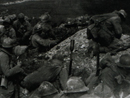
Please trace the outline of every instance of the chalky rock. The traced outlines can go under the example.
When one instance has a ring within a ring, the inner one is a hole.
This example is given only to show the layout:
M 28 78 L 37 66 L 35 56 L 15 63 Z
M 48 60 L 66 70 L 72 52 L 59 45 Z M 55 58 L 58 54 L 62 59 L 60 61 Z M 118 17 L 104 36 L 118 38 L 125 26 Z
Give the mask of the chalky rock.
M 70 44 L 71 40 L 75 40 L 73 53 L 72 58 L 73 58 L 72 67 L 73 71 L 72 69 L 72 74 L 75 75 L 79 76 L 82 75 L 84 76 L 86 74 L 86 75 L 92 72 L 94 69 L 95 71 L 96 57 L 93 57 L 93 60 L 92 58 L 88 58 L 86 55 L 87 47 L 89 46 L 88 44 L 89 40 L 87 38 L 87 34 L 86 36 L 87 29 L 82 29 L 84 30 L 81 30 L 75 33 L 75 34 L 63 41 L 59 44 L 54 47 L 44 55 L 48 57 L 51 59 L 54 57 L 52 56 L 59 55 L 63 55 L 64 57 L 64 64 L 62 64 L 68 67 L 66 68 L 69 68 L 70 56 Z M 88 76 L 85 76 L 85 78 L 86 77 Z
M 80 76 L 84 78 L 82 79 L 86 79 L 90 74 L 91 73 L 95 70 L 96 66 L 96 56 L 95 56 L 92 58 L 87 57 L 86 54 L 87 49 L 89 45 L 88 43 L 89 41 L 87 38 L 87 33 L 86 35 L 87 29 L 82 29 L 84 30 L 81 30 L 77 32 L 73 35 L 62 42 L 54 47 L 49 51 L 45 54 L 45 56 L 50 58 L 51 59 L 52 59 L 54 55 L 63 55 L 65 57 L 64 60 L 64 65 L 68 67 L 66 68 L 69 68 L 70 56 L 70 42 L 71 40 L 75 40 L 73 55 L 72 72 L 73 75 Z M 130 36 L 128 35 L 122 35 L 121 40 L 123 41 L 124 45 L 125 47 L 125 45 L 130 47 Z M 128 53 L 130 53 L 129 51 L 130 49 L 126 49 L 126 50 L 121 51 L 117 53 L 118 54 L 112 56 L 115 61 L 118 62 L 118 58 L 123 54 Z M 103 59 L 106 54 L 102 54 L 104 53 L 100 54 L 100 60 Z
M 39 54 L 41 58 L 44 57 L 49 58 L 48 61 L 48 62 L 56 55 L 63 55 L 64 59 L 64 64 L 63 62 L 62 66 L 67 66 L 65 67 L 69 68 L 70 56 L 70 42 L 72 39 L 75 40 L 75 44 L 74 45 L 75 47 L 73 51 L 73 58 L 72 71 L 72 75 L 75 76 L 80 76 L 85 81 L 91 73 L 95 71 L 96 67 L 96 57 L 90 58 L 86 56 L 86 52 L 88 47 L 88 43 L 89 41 L 86 34 L 87 29 L 84 29 L 77 32 L 73 35 L 60 43 L 51 49 L 51 50 L 44 54 Z M 26 83 L 30 83 L 28 81 L 32 82 L 31 85 L 27 87 L 31 87 L 31 86 L 33 83 L 33 81 L 32 81 L 33 79 L 35 84 L 37 80 L 38 85 L 37 84 L 34 88 L 38 87 L 39 84 L 46 79 L 44 79 L 44 74 L 42 77 L 43 78 L 42 80 L 41 77 L 38 73 L 43 73 L 44 67 L 42 67 L 38 69 L 40 70 L 38 71 L 34 71 L 35 74 L 36 72 L 36 78 L 34 80 L 33 78 L 35 75 L 34 76 L 32 72 L 29 76 L 27 76 L 25 80 L 26 80 Z M 117 54 L 112 56 L 113 60 L 114 58 L 115 62 L 117 62 L 119 61 L 119 57 L 123 54 L 130 53 L 130 49 L 128 47 L 128 49 L 118 52 Z M 129 46 L 130 42 L 130 36 L 128 35 L 122 35 L 121 40 L 123 41 L 124 45 L 125 47 L 125 45 Z M 106 55 L 107 54 L 100 54 L 100 60 L 102 60 Z M 41 62 L 43 61 L 39 61 L 38 58 L 34 58 L 39 62 Z M 60 70 L 61 70 L 61 68 L 57 68 Z M 90 96 L 89 98 L 94 98 Z M 98 95 L 98 92 L 95 94 Z M 84 98 L 84 95 L 83 97 L 80 98 Z M 41 65 L 44 66 L 44 65 L 45 64 Z M 28 77 L 29 77 L 28 80 L 27 78 Z M 88 96 L 90 95 L 85 95 Z M 97 98 L 99 97 L 94 97 Z M 39 64 L 41 63 L 37 63 Z M 40 78 L 40 82 L 39 81 Z

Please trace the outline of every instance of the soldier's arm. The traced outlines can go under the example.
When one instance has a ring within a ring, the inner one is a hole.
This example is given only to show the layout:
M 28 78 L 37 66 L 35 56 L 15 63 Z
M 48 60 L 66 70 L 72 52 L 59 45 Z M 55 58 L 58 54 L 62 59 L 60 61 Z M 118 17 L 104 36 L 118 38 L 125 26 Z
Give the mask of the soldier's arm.
M 4 26 L 0 27 L 0 36 L 1 38 L 4 34 L 3 30 L 4 28 Z
M 6 55 L 2 54 L 1 56 L 0 63 L 1 61 L 1 66 L 0 66 L 4 75 L 7 77 L 10 77 L 21 72 L 23 72 L 23 69 L 18 66 L 16 66 L 12 68 L 10 68 L 9 61 L 9 57 Z
M 23 37 L 27 37 L 27 36 L 31 35 L 32 29 L 32 28 L 31 24 L 27 21 L 27 30 L 24 35 Z
M 11 38 L 16 39 L 17 37 L 16 38 L 16 33 L 14 29 L 13 28 L 10 30 Z
M 14 21 L 12 26 L 16 32 L 18 31 L 17 28 L 17 21 Z
M 36 36 L 36 42 L 40 44 L 41 45 L 47 47 L 45 46 L 49 46 L 53 44 L 56 44 L 58 42 L 56 40 L 44 39 L 43 40 L 40 36 Z
M 121 20 L 117 18 L 114 18 L 116 19 L 112 19 L 114 20 L 112 21 L 115 33 L 115 37 L 119 39 L 121 37 L 122 33 Z
M 47 27 L 49 31 L 49 36 L 54 39 L 56 39 L 56 37 L 52 28 L 49 24 Z

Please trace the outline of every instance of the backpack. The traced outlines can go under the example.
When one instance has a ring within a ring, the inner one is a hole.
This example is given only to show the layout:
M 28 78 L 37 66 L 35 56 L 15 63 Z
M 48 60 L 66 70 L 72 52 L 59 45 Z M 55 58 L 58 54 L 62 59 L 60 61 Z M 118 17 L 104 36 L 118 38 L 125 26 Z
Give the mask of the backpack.
M 109 30 L 105 24 L 105 21 L 111 17 L 113 15 L 109 14 L 111 15 L 107 14 L 103 14 L 105 15 L 96 15 L 91 17 L 89 21 L 89 25 L 87 29 L 87 39 L 91 39 L 99 43 L 103 46 L 107 46 L 113 41 L 114 37 L 111 31 Z

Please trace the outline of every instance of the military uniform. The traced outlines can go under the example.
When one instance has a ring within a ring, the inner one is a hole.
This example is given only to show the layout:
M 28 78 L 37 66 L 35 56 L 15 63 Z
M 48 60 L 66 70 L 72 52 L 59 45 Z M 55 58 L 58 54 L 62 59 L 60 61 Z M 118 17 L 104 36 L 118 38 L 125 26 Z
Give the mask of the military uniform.
M 126 12 L 123 10 L 119 10 L 121 11 L 116 11 L 111 13 L 100 15 L 96 15 L 91 18 L 90 17 L 90 22 L 95 23 L 93 24 L 89 26 L 88 25 L 88 30 L 87 35 L 88 39 L 92 39 L 94 42 L 99 43 L 101 47 L 100 51 L 102 52 L 106 52 L 110 51 L 114 49 L 118 49 L 118 47 L 119 47 L 123 44 L 119 44 L 118 41 L 120 41 L 121 36 L 123 32 L 121 24 L 122 24 L 122 22 L 126 17 Z
M 51 47 L 55 45 L 58 41 L 59 40 L 54 40 L 47 38 L 43 38 L 45 37 L 43 33 L 42 35 L 43 31 L 42 26 L 41 24 L 37 24 L 34 28 L 34 32 L 32 33 L 34 33 L 31 37 L 31 42 L 33 47 L 37 48 L 39 50 L 46 51 Z M 48 37 L 49 37 L 49 36 L 48 35 Z
M 42 27 L 42 31 L 41 35 L 43 39 L 55 39 L 55 34 L 54 36 L 53 30 L 50 24 L 48 23 L 42 22 L 37 23 L 40 24 Z M 34 28 L 35 28 L 35 27 L 34 26 Z
M 11 27 L 7 28 L 4 27 L 0 29 L 0 33 L 2 38 L 9 37 L 13 39 L 16 39 L 16 34 L 15 30 Z
M 57 41 L 57 40 L 44 39 L 39 36 L 41 35 L 36 34 L 34 35 L 33 35 L 31 40 L 33 47 L 35 47 L 39 49 L 43 49 L 43 51 L 47 51 L 47 46 L 49 49 L 52 45 L 56 45 Z
M 55 36 L 53 32 L 52 27 L 50 23 L 51 19 L 51 16 L 47 13 L 45 13 L 39 17 L 40 19 L 40 20 L 36 25 L 35 27 L 34 25 L 34 31 L 36 27 L 37 29 L 37 25 L 41 25 L 41 29 L 42 29 L 41 35 L 43 39 L 55 39 Z M 35 32 L 36 31 L 32 32 L 35 33 Z
M 130 64 L 129 59 L 130 59 L 130 55 L 128 54 L 123 54 L 120 58 L 119 63 L 115 63 L 111 57 L 110 55 L 109 55 L 102 60 L 101 59 L 100 65 L 102 69 L 100 74 L 101 75 L 97 76 L 97 79 L 94 75 L 93 78 L 89 80 L 91 82 L 88 84 L 88 88 L 89 86 L 90 90 L 95 89 L 92 87 L 95 87 L 95 84 L 99 83 L 98 81 L 102 82 L 103 84 L 108 86 L 116 98 L 120 98 L 119 97 L 120 92 L 123 92 L 125 97 L 126 96 L 130 93 L 129 91 L 130 85 L 130 77 L 129 79 L 130 73 L 129 75 L 130 67 L 129 69 Z M 95 82 L 94 79 L 94 78 L 96 78 Z
M 100 78 L 106 85 L 108 85 L 115 95 L 116 98 L 119 98 L 119 92 L 121 91 L 125 93 L 123 94 L 127 94 L 126 95 L 130 93 L 129 91 L 130 83 L 129 85 L 130 81 L 129 83 L 130 80 L 129 75 L 130 77 L 129 71 L 130 71 L 129 67 L 130 61 L 129 63 L 130 55 L 128 54 L 123 54 L 120 58 L 119 63 L 115 64 L 112 64 L 112 65 L 108 63 L 110 65 L 106 65 L 111 67 L 107 67 L 104 69 L 103 70 L 101 73 Z
M 0 98 L 11 98 L 14 92 L 14 82 L 13 84 L 14 79 L 13 81 L 14 76 L 18 74 L 23 72 L 23 69 L 16 65 L 15 67 L 13 64 L 12 57 L 12 53 L 11 55 L 6 49 L 8 48 L 12 47 L 11 44 L 8 43 L 12 41 L 6 41 L 6 39 L 2 42 L 5 44 L 2 44 L 2 48 L 3 47 L 7 48 L 5 49 L 1 49 L 0 52 L 0 59 L 1 57 L 0 62 L 0 79 L 1 83 L 0 88 L 0 96 L 5 96 Z
M 2 41 L 4 38 L 8 38 L 8 37 L 12 39 L 17 39 L 16 36 L 16 32 L 15 31 L 10 24 L 10 19 L 8 17 L 4 20 L 3 25 L 4 26 L 0 28 L 0 38 L 1 38 L 0 42 L 2 45 Z
M 14 20 L 13 26 L 16 32 L 16 33 L 17 39 L 18 37 L 21 41 L 19 42 L 22 44 L 28 44 L 29 42 L 29 38 L 31 34 L 32 28 L 30 23 L 26 20 L 25 19 L 24 15 L 20 13 L 19 16 L 22 20 L 23 18 L 22 23 L 20 19 L 19 19 L 15 21 Z

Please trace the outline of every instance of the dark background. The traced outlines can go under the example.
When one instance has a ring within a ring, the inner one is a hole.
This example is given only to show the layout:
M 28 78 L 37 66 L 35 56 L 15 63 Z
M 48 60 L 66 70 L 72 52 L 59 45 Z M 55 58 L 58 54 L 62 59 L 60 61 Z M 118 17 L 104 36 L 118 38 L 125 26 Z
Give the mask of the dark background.
M 33 1 L 33 0 L 31 1 L 18 4 L 6 5 L 0 5 L 0 10 L 1 12 L 7 9 L 9 10 L 8 13 L 11 14 L 17 14 L 21 12 L 22 12 L 26 15 L 30 17 L 38 17 L 45 12 L 50 12 L 51 15 L 53 19 L 53 22 L 59 23 L 63 21 L 68 17 L 75 17 L 87 14 L 90 15 L 105 13 L 115 11 L 113 10 L 118 10 L 123 9 L 128 13 L 127 22 L 127 24 L 130 24 L 130 0 L 49 0 Z M 0 4 L 11 1 L 18 1 L 16 0 L 0 0 Z

